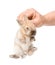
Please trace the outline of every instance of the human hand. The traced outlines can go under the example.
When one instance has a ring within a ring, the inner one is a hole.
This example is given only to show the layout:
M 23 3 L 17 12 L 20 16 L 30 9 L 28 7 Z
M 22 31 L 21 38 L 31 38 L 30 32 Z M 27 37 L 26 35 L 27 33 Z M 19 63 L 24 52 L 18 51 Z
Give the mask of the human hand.
M 30 9 L 28 9 L 20 14 L 17 18 L 18 20 L 22 20 L 24 15 L 27 16 L 30 21 L 37 27 L 39 27 L 43 25 L 46 20 L 44 17 L 45 16 L 43 16 L 38 12 L 34 9 L 32 8 Z

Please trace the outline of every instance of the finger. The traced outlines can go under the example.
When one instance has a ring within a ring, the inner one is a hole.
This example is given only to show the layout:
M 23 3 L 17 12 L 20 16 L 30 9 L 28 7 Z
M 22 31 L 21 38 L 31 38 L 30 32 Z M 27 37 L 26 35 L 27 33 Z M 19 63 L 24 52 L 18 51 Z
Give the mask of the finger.
M 27 9 L 24 13 L 27 17 L 29 17 L 33 15 L 34 16 L 36 11 L 32 8 L 31 9 Z
M 36 16 L 30 21 L 33 23 L 37 26 L 40 24 L 40 19 L 41 15 L 40 14 L 36 12 Z
M 28 17 L 30 19 L 35 17 L 35 13 L 37 12 L 33 9 L 27 9 L 27 10 L 21 13 L 17 18 L 18 19 L 22 19 L 22 18 L 24 15 Z

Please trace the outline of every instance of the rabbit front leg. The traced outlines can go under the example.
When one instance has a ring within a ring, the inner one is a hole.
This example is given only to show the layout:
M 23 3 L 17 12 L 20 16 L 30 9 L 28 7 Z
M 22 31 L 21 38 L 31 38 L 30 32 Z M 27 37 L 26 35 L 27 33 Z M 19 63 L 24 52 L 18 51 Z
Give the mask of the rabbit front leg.
M 36 52 L 37 48 L 35 46 L 34 48 L 32 44 L 29 48 L 28 53 L 29 56 L 33 54 L 35 50 Z

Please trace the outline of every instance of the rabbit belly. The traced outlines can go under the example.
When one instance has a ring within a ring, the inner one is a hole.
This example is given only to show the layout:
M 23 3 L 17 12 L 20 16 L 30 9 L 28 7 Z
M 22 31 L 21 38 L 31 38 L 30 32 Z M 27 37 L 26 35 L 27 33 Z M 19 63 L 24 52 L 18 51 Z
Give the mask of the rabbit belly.
M 20 55 L 25 54 L 28 50 L 31 45 L 31 43 L 27 41 L 28 42 L 24 43 L 18 39 L 16 37 L 15 46 L 14 44 L 15 48 L 15 52 Z
M 16 44 L 14 49 L 15 55 L 16 53 L 19 57 L 20 56 L 24 55 L 24 53 L 21 47 Z

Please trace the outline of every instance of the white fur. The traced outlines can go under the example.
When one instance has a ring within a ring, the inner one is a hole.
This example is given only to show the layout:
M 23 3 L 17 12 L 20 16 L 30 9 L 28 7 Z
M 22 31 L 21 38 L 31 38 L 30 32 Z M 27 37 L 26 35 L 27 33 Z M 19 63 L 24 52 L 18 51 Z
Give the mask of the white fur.
M 20 39 L 22 38 L 22 35 L 20 31 L 17 32 L 17 37 L 15 39 L 15 43 L 14 47 L 15 51 L 14 50 L 15 54 L 17 54 L 19 56 L 24 56 L 22 55 L 27 54 L 27 51 L 31 45 L 32 45 L 29 37 L 26 37 L 26 41 L 25 39 L 23 43 Z
M 10 55 L 10 57 L 14 58 L 23 57 L 28 54 L 31 55 L 33 52 L 34 51 L 37 49 L 34 47 L 33 47 L 31 39 L 30 41 L 30 36 L 29 36 L 31 32 L 31 30 L 35 30 L 36 28 L 28 19 L 28 18 L 24 16 L 24 21 L 19 21 L 21 22 L 18 21 L 21 26 L 20 30 L 17 32 L 15 40 L 14 49 L 14 55 Z M 29 31 L 27 30 L 26 32 L 26 26 L 27 26 L 31 29 Z M 22 22 L 23 22 L 23 23 L 22 24 Z M 30 27 L 30 25 L 31 25 L 31 26 Z M 34 40 L 33 39 L 33 41 L 34 41 Z

